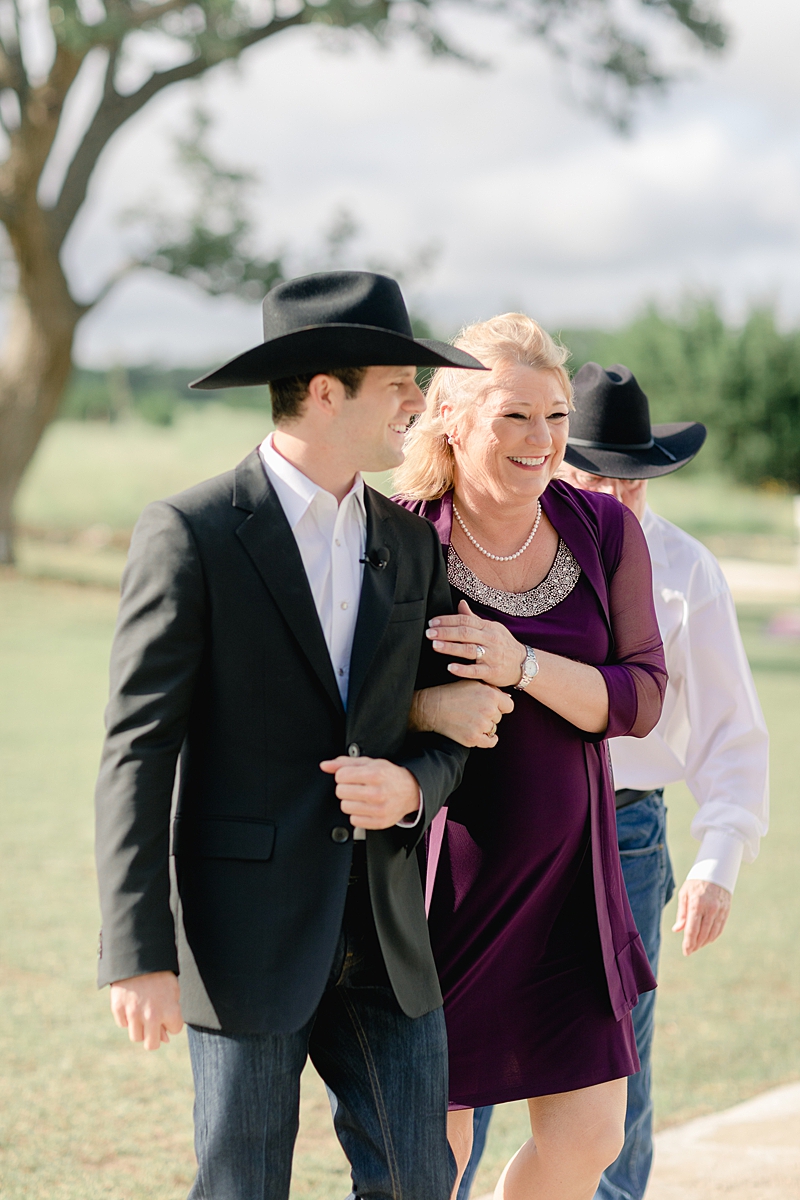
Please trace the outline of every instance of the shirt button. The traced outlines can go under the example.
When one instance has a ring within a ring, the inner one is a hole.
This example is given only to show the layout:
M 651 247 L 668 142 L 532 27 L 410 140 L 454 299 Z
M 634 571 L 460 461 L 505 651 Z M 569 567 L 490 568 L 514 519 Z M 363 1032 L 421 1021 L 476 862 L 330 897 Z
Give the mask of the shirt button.
M 340 667 L 337 671 L 337 673 L 341 678 L 344 674 L 344 668 Z
M 332 829 L 330 835 L 332 840 L 336 843 L 342 844 L 348 841 L 350 836 L 349 830 L 345 827 L 341 826 L 337 826 Z
M 358 757 L 362 754 L 359 745 L 356 743 L 351 743 L 348 747 L 347 752 L 350 757 Z
M 339 547 L 341 546 L 341 542 L 340 539 L 336 538 L 335 540 L 335 544 L 338 548 Z
M 348 608 L 348 602 L 346 601 L 342 601 L 340 606 L 342 610 L 347 610 Z

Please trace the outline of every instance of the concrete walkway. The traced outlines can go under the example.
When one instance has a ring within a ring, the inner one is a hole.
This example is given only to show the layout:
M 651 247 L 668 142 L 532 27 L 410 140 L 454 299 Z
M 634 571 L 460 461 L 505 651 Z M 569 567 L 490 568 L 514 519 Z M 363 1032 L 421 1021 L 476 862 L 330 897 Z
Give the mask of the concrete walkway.
M 790 603 L 800 601 L 800 567 L 783 564 L 775 564 L 736 559 L 721 559 L 720 564 L 737 603 Z
M 684 1125 L 665 1130 L 656 1136 L 656 1154 L 654 1170 L 646 1200 L 800 1200 L 800 1084 L 790 1084 L 770 1091 L 725 1111 L 696 1119 Z
M 800 1082 L 777 1088 L 725 1111 L 706 1116 L 657 1133 L 654 1169 L 645 1200 L 800 1200 Z M 493 1200 L 490 1193 L 479 1200 Z

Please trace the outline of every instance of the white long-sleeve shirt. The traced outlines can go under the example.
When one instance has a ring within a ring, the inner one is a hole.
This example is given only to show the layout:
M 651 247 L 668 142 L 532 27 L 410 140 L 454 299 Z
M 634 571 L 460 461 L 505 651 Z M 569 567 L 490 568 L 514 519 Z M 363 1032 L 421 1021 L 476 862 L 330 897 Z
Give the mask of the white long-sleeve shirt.
M 669 678 L 662 715 L 656 727 L 645 739 L 617 738 L 609 741 L 616 787 L 649 790 L 684 779 L 699 806 L 690 830 L 701 846 L 688 878 L 707 880 L 733 891 L 742 859 L 753 861 L 768 823 L 768 734 L 739 631 L 733 598 L 717 561 L 706 547 L 647 507 L 642 524 L 652 559 L 655 608 L 664 646 Z
M 367 529 L 363 478 L 357 475 L 351 489 L 339 504 L 333 494 L 322 489 L 274 449 L 271 433 L 260 445 L 259 452 L 265 473 L 276 494 L 296 540 L 319 618 L 343 703 L 346 708 L 352 649 L 362 586 Z M 422 817 L 423 796 L 420 788 L 420 806 L 416 815 L 398 823 L 402 828 L 414 827 Z M 367 831 L 356 827 L 353 840 L 365 840 Z

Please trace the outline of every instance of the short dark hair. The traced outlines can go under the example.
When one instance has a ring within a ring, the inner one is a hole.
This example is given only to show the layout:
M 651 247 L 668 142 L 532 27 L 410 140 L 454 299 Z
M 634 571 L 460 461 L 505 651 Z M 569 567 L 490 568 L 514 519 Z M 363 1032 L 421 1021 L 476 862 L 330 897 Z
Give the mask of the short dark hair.
M 310 382 L 316 375 L 323 374 L 332 376 L 343 384 L 347 396 L 351 398 L 357 394 L 368 370 L 367 366 L 320 370 L 300 375 L 275 380 L 270 383 L 270 388 L 273 422 L 277 424 L 290 421 L 300 416 L 303 403 L 307 396 Z

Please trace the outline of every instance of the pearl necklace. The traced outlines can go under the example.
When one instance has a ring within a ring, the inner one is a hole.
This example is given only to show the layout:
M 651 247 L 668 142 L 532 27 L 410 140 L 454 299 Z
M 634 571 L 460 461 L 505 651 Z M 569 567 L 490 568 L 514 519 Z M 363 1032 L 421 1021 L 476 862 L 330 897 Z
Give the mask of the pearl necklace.
M 491 560 L 503 562 L 515 560 L 523 554 L 530 545 L 538 530 L 542 514 L 541 502 L 537 500 L 537 516 L 531 532 L 523 546 L 514 554 L 506 556 L 499 556 L 491 553 L 481 546 L 466 526 L 454 502 L 453 512 L 466 536 L 479 552 Z

